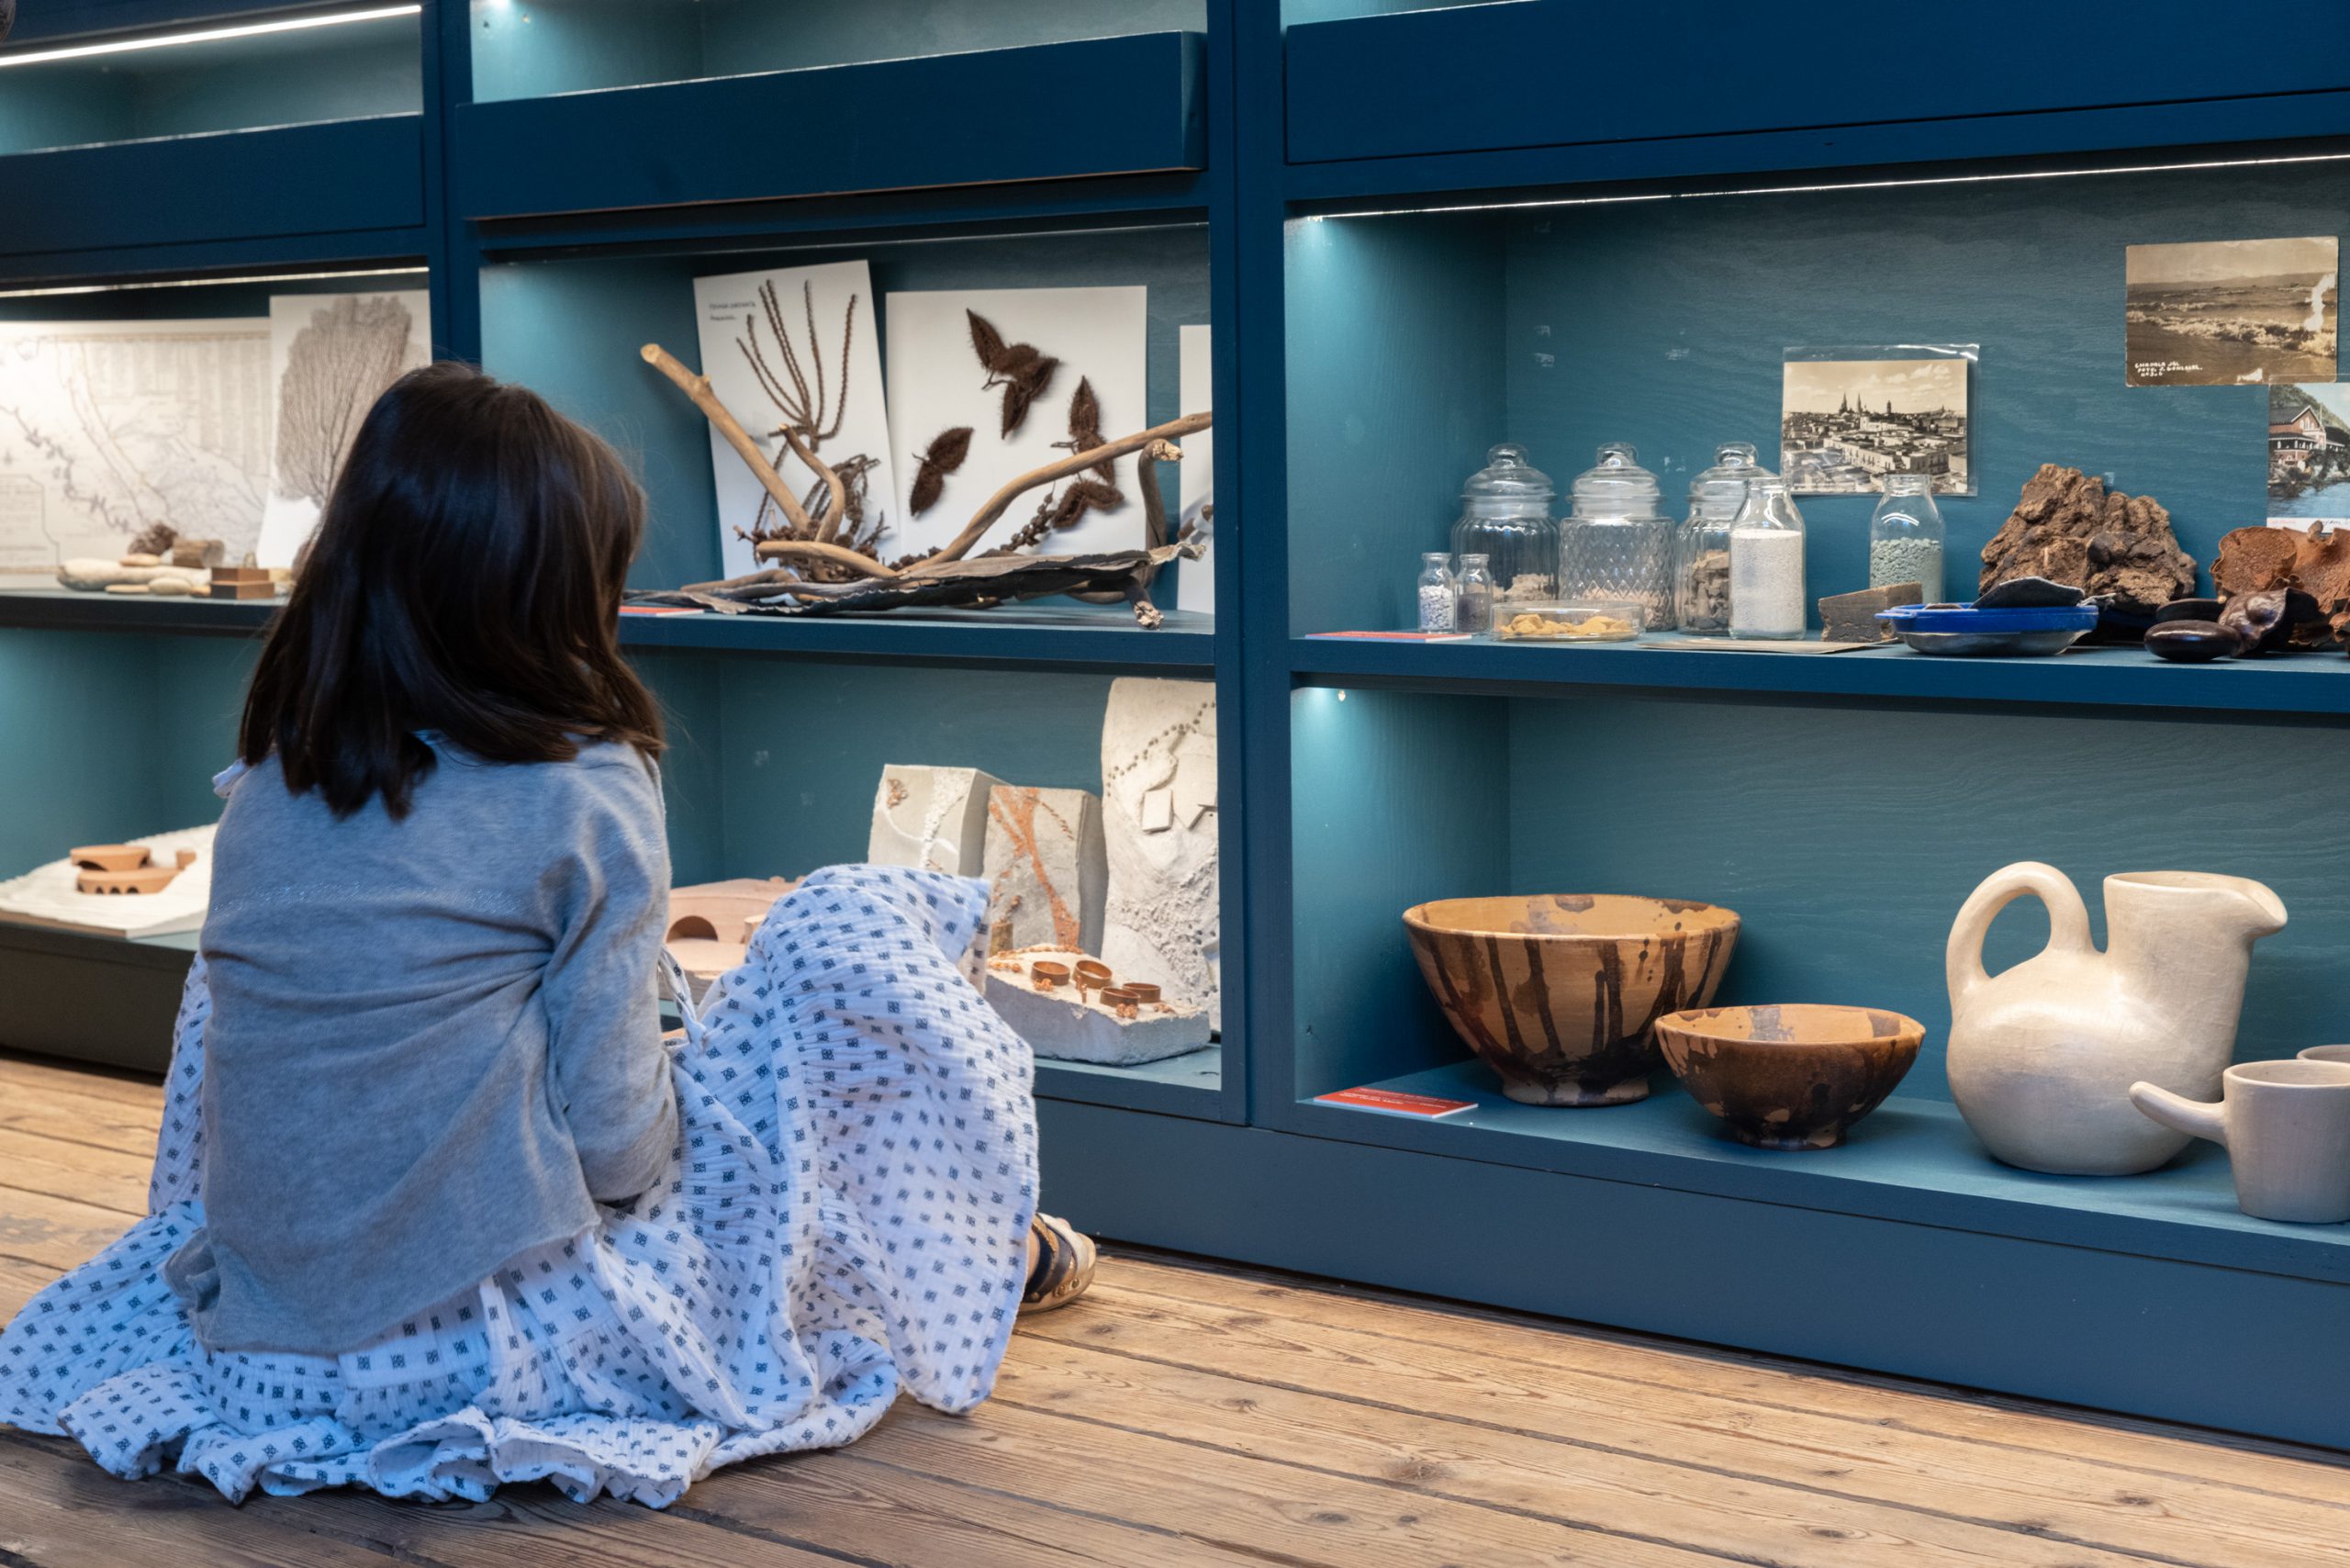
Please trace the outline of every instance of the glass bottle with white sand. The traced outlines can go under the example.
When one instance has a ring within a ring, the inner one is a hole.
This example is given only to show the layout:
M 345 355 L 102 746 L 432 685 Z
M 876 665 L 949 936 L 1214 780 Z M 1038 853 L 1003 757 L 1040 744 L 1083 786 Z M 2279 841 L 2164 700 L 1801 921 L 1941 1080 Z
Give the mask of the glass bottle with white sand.
M 1884 494 L 1870 521 L 1868 585 L 1872 589 L 1912 581 L 1920 585 L 1924 603 L 1942 603 L 1945 526 L 1933 498 L 1930 476 L 1923 474 L 1889 474 L 1884 480 Z
M 1804 521 L 1780 476 L 1759 472 L 1748 484 L 1746 500 L 1729 532 L 1729 634 L 1736 639 L 1786 640 L 1802 638 L 1807 629 Z

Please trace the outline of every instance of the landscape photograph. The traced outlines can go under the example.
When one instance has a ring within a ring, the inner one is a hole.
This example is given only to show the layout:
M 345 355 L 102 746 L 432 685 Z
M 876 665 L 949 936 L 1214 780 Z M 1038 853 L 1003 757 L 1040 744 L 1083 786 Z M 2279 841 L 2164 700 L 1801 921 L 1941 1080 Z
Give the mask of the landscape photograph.
M 2271 520 L 2299 523 L 2311 521 L 2350 521 L 2350 384 L 2278 385 L 2270 389 L 2268 512 Z
M 2130 386 L 2325 382 L 2336 375 L 2338 314 L 2338 240 L 2329 237 L 2137 245 L 2127 247 L 2125 272 L 2125 375 Z
M 1873 493 L 1882 489 L 1886 474 L 1924 474 L 1937 494 L 1973 494 L 1968 451 L 1968 360 L 1957 357 L 1869 360 L 1788 360 L 1784 368 L 1781 467 L 1791 491 L 1797 494 Z

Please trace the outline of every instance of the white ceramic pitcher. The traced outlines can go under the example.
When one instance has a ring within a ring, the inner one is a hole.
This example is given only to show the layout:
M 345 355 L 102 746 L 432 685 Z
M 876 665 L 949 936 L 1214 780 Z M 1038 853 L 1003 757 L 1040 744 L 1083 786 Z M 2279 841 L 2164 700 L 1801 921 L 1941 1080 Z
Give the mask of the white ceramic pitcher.
M 1963 906 L 1950 935 L 1945 962 L 1953 1020 L 1946 1051 L 1953 1098 L 1972 1129 L 1997 1159 L 2027 1169 L 2058 1174 L 2129 1174 L 2153 1170 L 2184 1148 L 2189 1135 L 2148 1119 L 2131 1103 L 2130 1087 L 2140 1080 L 2195 1100 L 2216 1100 L 2232 1052 L 2252 943 L 2284 927 L 2288 915 L 2277 895 L 2255 880 L 2212 874 L 2168 871 L 2116 874 L 2104 879 L 2109 947 L 2100 953 L 2090 941 L 2087 912 L 2074 883 L 2053 867 L 2027 861 L 2006 867 L 1980 885 Z M 2048 908 L 2052 934 L 2044 951 L 1993 978 L 1982 966 L 1981 944 L 1995 915 L 2026 893 L 2039 897 Z

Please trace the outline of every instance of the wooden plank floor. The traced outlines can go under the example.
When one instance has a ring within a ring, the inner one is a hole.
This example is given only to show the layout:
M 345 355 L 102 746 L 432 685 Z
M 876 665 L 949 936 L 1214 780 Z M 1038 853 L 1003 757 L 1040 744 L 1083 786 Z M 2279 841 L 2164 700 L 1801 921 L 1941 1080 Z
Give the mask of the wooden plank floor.
M 201 1484 L 174 1478 L 118 1484 L 62 1442 L 0 1428 L 0 1565 L 249 1564 L 515 1568 L 721 1562 L 735 1565 L 901 1564 L 941 1568 L 1270 1564 L 1389 1568 L 1570 1563 L 1657 1568 L 1732 1563 L 1972 1568 L 2343 1564 L 2350 1554 L 2350 1469 L 2341 1456 L 1904 1383 L 1265 1274 L 1117 1254 L 1085 1304 L 1023 1325 L 993 1401 L 968 1418 L 942 1417 L 906 1402 L 855 1448 L 722 1471 L 664 1514 L 612 1504 L 577 1508 L 545 1487 L 509 1488 L 486 1506 L 419 1506 L 347 1493 L 226 1506 Z M 0 1057 L 0 1319 L 140 1213 L 159 1093 L 151 1082 Z

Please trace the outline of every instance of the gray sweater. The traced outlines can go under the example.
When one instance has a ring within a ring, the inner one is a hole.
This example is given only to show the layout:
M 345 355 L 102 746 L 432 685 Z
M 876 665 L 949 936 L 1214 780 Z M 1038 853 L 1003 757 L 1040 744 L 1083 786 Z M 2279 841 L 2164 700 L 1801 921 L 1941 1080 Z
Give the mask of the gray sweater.
M 210 911 L 201 938 L 213 998 L 203 1087 L 206 1227 L 171 1260 L 166 1274 L 207 1347 L 339 1354 L 488 1276 L 516 1252 L 582 1231 L 598 1219 L 593 1202 L 632 1199 L 657 1179 L 676 1137 L 677 1114 L 654 986 L 670 878 L 656 774 L 631 747 L 598 744 L 571 763 L 488 766 L 442 745 L 405 819 L 394 823 L 377 801 L 338 822 L 316 795 L 293 796 L 272 761 L 235 785 L 217 834 Z

